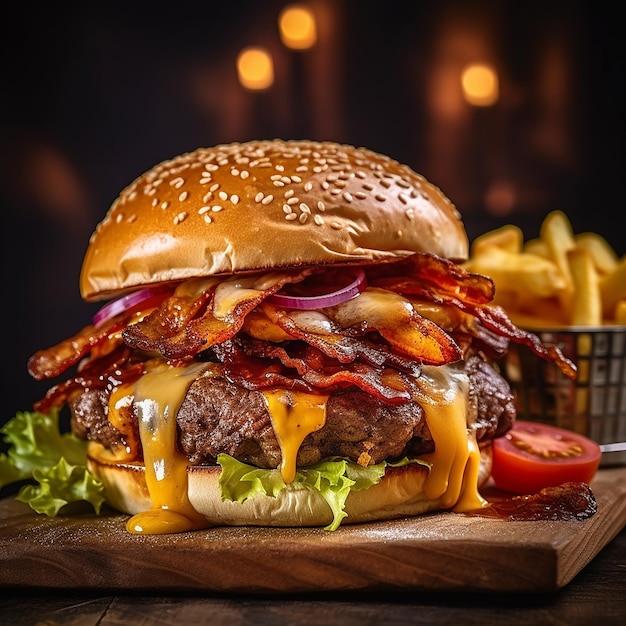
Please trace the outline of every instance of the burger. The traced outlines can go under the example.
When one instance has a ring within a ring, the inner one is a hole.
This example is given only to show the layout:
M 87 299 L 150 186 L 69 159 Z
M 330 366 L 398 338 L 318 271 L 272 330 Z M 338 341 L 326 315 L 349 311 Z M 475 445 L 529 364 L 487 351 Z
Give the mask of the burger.
M 459 213 L 441 191 L 407 166 L 367 149 L 327 142 L 273 140 L 238 143 L 199 149 L 156 165 L 122 191 L 90 239 L 80 275 L 80 292 L 85 301 L 105 301 L 90 325 L 54 347 L 40 351 L 29 360 L 29 373 L 37 380 L 61 378 L 34 407 L 43 413 L 69 406 L 73 434 L 88 441 L 88 468 L 103 484 L 107 504 L 131 516 L 126 527 L 133 533 L 160 534 L 222 525 L 317 526 L 334 529 L 343 523 L 368 522 L 441 510 L 470 511 L 487 505 L 478 491 L 490 475 L 492 441 L 508 432 L 515 419 L 514 397 L 497 364 L 513 340 L 572 374 L 572 364 L 536 337 L 513 326 L 502 310 L 491 305 L 495 289 L 491 279 L 464 270 L 469 241 Z

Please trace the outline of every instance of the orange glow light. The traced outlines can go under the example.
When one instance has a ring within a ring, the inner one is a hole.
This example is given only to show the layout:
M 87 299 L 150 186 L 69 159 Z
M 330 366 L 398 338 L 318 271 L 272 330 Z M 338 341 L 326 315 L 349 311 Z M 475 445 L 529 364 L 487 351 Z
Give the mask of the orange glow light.
M 279 30 L 281 39 L 284 45 L 289 48 L 302 50 L 310 48 L 315 45 L 317 38 L 317 31 L 315 18 L 312 12 L 306 5 L 298 4 L 294 4 L 286 7 L 282 10 L 279 16 Z
M 273 84 L 274 76 L 273 60 L 270 54 L 266 49 L 249 47 L 242 50 L 238 56 L 237 61 L 237 66 L 239 81 L 244 88 L 252 90 L 264 90 L 269 88 Z
M 464 69 L 461 76 L 461 81 L 465 100 L 468 104 L 476 106 L 490 106 L 496 103 L 499 97 L 499 85 L 498 76 L 493 67 L 485 64 L 471 64 Z

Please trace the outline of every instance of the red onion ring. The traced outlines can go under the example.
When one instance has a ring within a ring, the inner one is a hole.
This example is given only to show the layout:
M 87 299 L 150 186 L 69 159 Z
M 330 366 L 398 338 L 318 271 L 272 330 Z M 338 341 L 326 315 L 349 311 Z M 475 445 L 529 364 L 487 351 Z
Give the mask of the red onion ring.
M 145 304 L 148 300 L 171 293 L 173 289 L 166 287 L 158 286 L 156 287 L 148 287 L 125 295 L 106 304 L 96 312 L 92 319 L 92 323 L 96 328 L 118 315 L 141 304 Z
M 330 293 L 317 296 L 290 296 L 277 293 L 272 295 L 267 298 L 268 303 L 293 309 L 304 310 L 312 310 L 336 305 L 351 299 L 360 294 L 367 286 L 364 270 L 357 268 L 349 268 L 348 271 L 355 275 L 355 279 L 347 286 Z

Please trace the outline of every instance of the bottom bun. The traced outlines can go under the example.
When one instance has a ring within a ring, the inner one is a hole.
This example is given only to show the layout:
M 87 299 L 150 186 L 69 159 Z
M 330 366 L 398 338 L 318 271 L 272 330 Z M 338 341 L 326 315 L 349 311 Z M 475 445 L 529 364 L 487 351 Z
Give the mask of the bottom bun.
M 240 503 L 222 499 L 219 486 L 220 466 L 188 466 L 188 499 L 193 508 L 215 525 L 234 526 L 310 527 L 327 526 L 334 520 L 330 507 L 319 493 L 302 484 L 293 484 L 279 492 L 277 496 L 258 495 Z M 345 505 L 346 516 L 342 524 L 377 521 L 416 515 L 443 509 L 441 500 L 429 498 L 423 490 L 428 471 L 427 467 L 414 463 L 400 467 L 388 467 L 383 480 L 366 490 L 350 492 Z M 132 515 L 151 509 L 152 505 L 145 479 L 145 468 L 141 465 L 116 461 L 101 445 L 92 443 L 89 447 L 88 468 L 104 483 L 107 503 L 116 510 Z M 481 448 L 479 486 L 487 482 L 491 469 L 491 445 Z

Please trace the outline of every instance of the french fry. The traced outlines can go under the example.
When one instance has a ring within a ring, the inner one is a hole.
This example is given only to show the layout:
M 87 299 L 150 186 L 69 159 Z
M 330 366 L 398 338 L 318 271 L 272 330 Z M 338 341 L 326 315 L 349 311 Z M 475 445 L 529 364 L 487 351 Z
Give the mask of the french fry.
M 562 305 L 567 311 L 570 307 L 574 289 L 573 281 L 567 256 L 568 251 L 575 247 L 575 242 L 571 224 L 568 218 L 562 211 L 556 210 L 548 214 L 542 223 L 540 230 L 540 236 L 546 243 L 551 257 L 558 267 L 565 282 L 565 287 L 561 293 L 561 301 Z
M 615 317 L 617 303 L 622 300 L 626 300 L 626 254 L 620 260 L 614 271 L 600 279 L 600 286 L 602 305 L 605 312 L 605 318 L 612 319 Z
M 619 300 L 615 308 L 615 318 L 614 320 L 616 324 L 621 325 L 626 325 L 626 299 L 622 300 Z
M 576 326 L 598 326 L 602 324 L 602 303 L 598 275 L 591 254 L 584 248 L 575 247 L 567 252 L 567 258 L 574 286 L 571 304 L 571 315 L 570 324 Z
M 527 328 L 556 327 L 573 325 L 599 326 L 605 323 L 626 324 L 626 255 L 620 259 L 605 237 L 592 232 L 574 234 L 571 223 L 563 211 L 557 210 L 549 213 L 543 220 L 538 237 L 524 242 L 521 229 L 513 225 L 504 226 L 477 237 L 473 243 L 470 258 L 465 265 L 468 270 L 490 276 L 496 285 L 494 303 L 503 307 L 515 323 Z
M 479 256 L 481 252 L 490 248 L 494 247 L 505 250 L 512 253 L 518 253 L 522 251 L 524 237 L 521 229 L 514 225 L 506 225 L 481 235 L 476 238 L 472 245 L 472 256 Z
M 606 239 L 594 232 L 587 232 L 575 235 L 575 243 L 576 247 L 583 248 L 589 251 L 593 260 L 595 267 L 600 274 L 608 274 L 615 270 L 619 261 L 617 254 L 606 240 Z
M 529 293 L 536 297 L 544 298 L 559 295 L 566 285 L 555 263 L 547 259 L 534 255 L 521 252 L 515 253 L 497 247 L 485 248 L 466 265 L 471 271 L 484 274 L 492 278 L 496 285 L 496 291 L 511 291 L 522 294 Z
M 545 241 L 539 238 L 527 240 L 523 247 L 524 252 L 546 258 L 550 258 L 550 252 L 547 245 Z

